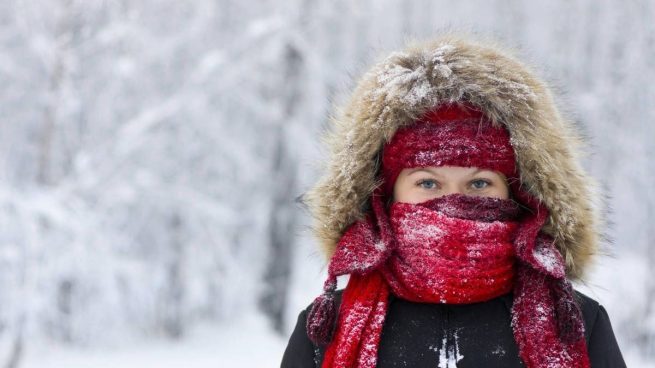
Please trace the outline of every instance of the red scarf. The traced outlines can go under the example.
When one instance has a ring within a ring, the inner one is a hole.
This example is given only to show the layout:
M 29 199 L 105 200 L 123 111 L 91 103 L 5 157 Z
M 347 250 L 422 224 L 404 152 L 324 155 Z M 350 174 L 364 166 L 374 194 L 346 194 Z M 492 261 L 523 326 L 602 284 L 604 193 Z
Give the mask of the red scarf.
M 430 200 L 419 205 L 395 202 L 390 208 L 390 219 L 396 242 L 395 253 L 379 270 L 395 295 L 404 299 L 416 302 L 459 304 L 485 301 L 507 293 L 511 291 L 514 277 L 514 250 L 511 237 L 517 226 L 516 221 L 501 221 L 488 222 L 450 216 L 444 212 L 462 205 L 475 205 L 477 198 L 458 194 Z M 471 215 L 485 217 L 490 221 L 499 215 L 510 218 L 517 217 L 520 209 L 514 201 L 489 198 L 485 204 L 491 205 L 486 209 L 477 208 Z
M 373 198 L 373 215 L 353 224 L 344 234 L 331 261 L 324 294 L 315 301 L 307 322 L 308 335 L 318 344 L 329 343 L 321 367 L 375 367 L 380 338 L 388 306 L 389 293 L 410 301 L 455 304 L 480 302 L 492 299 L 513 290 L 512 327 L 522 361 L 530 368 L 553 366 L 555 361 L 558 367 L 589 367 L 581 313 L 573 299 L 571 285 L 565 279 L 563 261 L 551 238 L 538 232 L 549 213 L 542 205 L 531 215 L 523 216 L 517 204 L 511 200 L 454 194 L 430 200 L 420 204 L 393 203 L 387 216 L 379 191 Z M 333 294 L 336 287 L 336 275 L 351 274 L 337 317 Z

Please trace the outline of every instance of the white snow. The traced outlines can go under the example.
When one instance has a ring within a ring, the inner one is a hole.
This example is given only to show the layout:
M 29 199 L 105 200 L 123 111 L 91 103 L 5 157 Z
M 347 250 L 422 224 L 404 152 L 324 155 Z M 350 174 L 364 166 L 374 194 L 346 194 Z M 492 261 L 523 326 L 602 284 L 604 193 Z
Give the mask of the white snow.
M 429 98 L 434 98 L 434 88 L 427 79 L 425 66 L 422 65 L 413 70 L 399 65 L 385 65 L 377 78 L 380 88 L 376 91 L 375 95 L 383 95 L 388 100 L 400 100 L 412 106 L 424 101 Z M 412 86 L 408 91 L 405 86 Z
M 30 349 L 21 368 L 104 368 L 127 367 L 152 368 L 177 368 L 181 367 L 200 368 L 233 367 L 278 367 L 288 340 L 268 330 L 265 318 L 249 315 L 223 325 L 212 325 L 198 326 L 182 341 L 161 340 L 157 341 L 145 341 L 110 349 L 51 346 L 44 346 Z
M 465 357 L 459 352 L 459 347 L 458 336 L 455 332 L 453 341 L 449 342 L 446 334 L 442 340 L 439 349 L 438 347 L 439 355 L 439 359 L 438 368 L 456 368 L 458 362 Z M 438 348 L 432 348 L 436 351 Z
M 542 265 L 549 272 L 553 271 L 559 263 L 556 257 L 548 248 L 536 246 L 534 250 L 534 256 L 541 266 Z

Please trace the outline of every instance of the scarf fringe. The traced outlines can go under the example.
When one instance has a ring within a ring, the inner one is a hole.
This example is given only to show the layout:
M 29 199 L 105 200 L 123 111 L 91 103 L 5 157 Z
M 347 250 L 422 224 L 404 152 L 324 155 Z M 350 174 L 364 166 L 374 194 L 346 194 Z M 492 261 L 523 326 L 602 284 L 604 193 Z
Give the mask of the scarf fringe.
M 313 303 L 312 307 L 307 316 L 306 328 L 308 336 L 315 345 L 323 346 L 329 344 L 332 340 L 336 328 L 337 312 L 337 308 L 334 294 L 336 290 L 337 282 L 336 277 L 331 277 L 324 283 L 324 293 L 316 298 Z
M 566 344 L 572 344 L 584 337 L 584 324 L 581 317 L 582 313 L 579 306 L 574 297 L 574 292 L 571 283 L 564 279 L 559 280 L 554 280 L 550 289 L 555 303 L 555 314 L 558 325 L 558 329 L 560 340 Z

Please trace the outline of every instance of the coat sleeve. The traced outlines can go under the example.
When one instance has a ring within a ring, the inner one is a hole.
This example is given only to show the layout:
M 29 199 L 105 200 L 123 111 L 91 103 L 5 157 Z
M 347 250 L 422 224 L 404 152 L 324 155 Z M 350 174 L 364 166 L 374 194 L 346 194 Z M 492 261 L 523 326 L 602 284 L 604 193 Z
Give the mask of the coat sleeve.
M 607 311 L 602 305 L 598 305 L 596 316 L 589 339 L 588 346 L 588 351 L 592 368 L 624 368 L 626 366 L 614 334 Z
M 281 368 L 314 368 L 316 364 L 315 361 L 315 347 L 307 335 L 306 330 L 306 324 L 307 308 L 299 313 L 296 325 L 291 335 L 282 359 Z

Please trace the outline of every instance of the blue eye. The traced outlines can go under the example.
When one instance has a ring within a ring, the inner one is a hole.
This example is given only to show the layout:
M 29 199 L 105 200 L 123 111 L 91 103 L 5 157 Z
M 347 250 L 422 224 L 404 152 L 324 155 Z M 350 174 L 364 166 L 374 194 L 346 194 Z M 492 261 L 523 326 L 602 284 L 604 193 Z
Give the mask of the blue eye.
M 424 189 L 432 189 L 436 188 L 437 184 L 435 180 L 429 179 L 422 179 L 424 180 L 420 180 L 417 184 L 421 186 Z
M 492 184 L 489 181 L 480 179 L 477 179 L 471 182 L 472 184 L 473 182 L 473 187 L 476 189 L 483 189 Z M 478 186 L 474 184 L 479 183 L 485 184 L 482 186 Z

